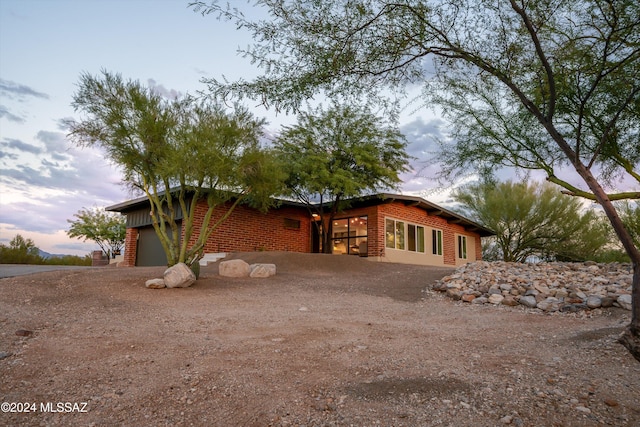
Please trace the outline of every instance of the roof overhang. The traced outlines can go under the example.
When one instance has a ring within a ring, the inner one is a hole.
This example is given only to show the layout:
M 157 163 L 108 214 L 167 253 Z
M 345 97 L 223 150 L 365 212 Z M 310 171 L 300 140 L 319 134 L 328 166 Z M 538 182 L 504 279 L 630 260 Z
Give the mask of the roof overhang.
M 441 217 L 450 223 L 459 225 L 463 227 L 467 230 L 478 234 L 482 237 L 492 236 L 496 234 L 494 231 L 480 224 L 465 217 L 426 200 L 420 197 L 387 193 L 380 193 L 353 200 L 351 206 L 358 206 L 361 202 L 360 206 L 378 204 L 381 202 L 385 203 L 400 202 L 407 206 L 417 207 L 423 210 L 429 215 Z
M 384 203 L 400 202 L 408 206 L 418 207 L 423 210 L 429 215 L 441 217 L 450 223 L 459 225 L 463 227 L 467 230 L 478 234 L 482 237 L 492 236 L 497 233 L 475 222 L 460 215 L 428 201 L 420 197 L 387 193 L 379 193 L 367 196 L 345 200 L 349 203 L 351 208 L 356 207 L 364 207 L 377 205 Z M 119 212 L 124 214 L 141 209 L 150 207 L 149 199 L 145 196 L 106 207 L 107 211 Z M 306 208 L 305 204 L 295 201 L 283 199 L 276 199 L 280 206 L 288 206 L 302 208 Z

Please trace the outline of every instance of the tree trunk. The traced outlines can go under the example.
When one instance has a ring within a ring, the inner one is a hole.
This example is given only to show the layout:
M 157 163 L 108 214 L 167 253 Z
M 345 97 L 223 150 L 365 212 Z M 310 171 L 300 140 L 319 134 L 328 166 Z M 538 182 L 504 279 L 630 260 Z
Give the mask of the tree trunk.
M 581 163 L 577 163 L 575 167 L 577 171 L 583 178 L 602 207 L 631 261 L 633 268 L 632 291 L 632 314 L 631 321 L 628 328 L 623 335 L 619 338 L 619 342 L 625 346 L 633 356 L 640 362 L 640 250 L 635 246 L 632 238 L 629 232 L 620 218 L 615 207 L 603 189 L 589 170 Z
M 332 235 L 333 223 L 333 219 L 330 217 L 326 223 L 326 227 L 323 227 L 322 234 L 322 240 L 323 248 L 322 252 L 325 254 L 333 254 L 333 246 L 331 237 Z
M 627 330 L 619 337 L 618 341 L 625 346 L 635 359 L 640 362 L 640 321 L 639 317 L 640 311 L 640 265 L 637 259 L 633 264 L 634 269 L 632 289 L 632 320 Z
M 632 291 L 632 317 L 628 328 L 618 341 L 625 346 L 633 356 L 640 362 L 640 249 L 636 247 L 629 232 L 620 218 L 614 205 L 603 188 L 594 176 L 589 168 L 582 163 L 577 155 L 551 123 L 541 116 L 538 118 L 573 165 L 576 171 L 582 178 L 592 192 L 597 202 L 601 205 L 615 232 L 631 260 L 633 268 Z
M 626 347 L 636 360 L 640 361 L 640 250 L 634 246 L 633 240 L 630 234 L 619 217 L 615 208 L 602 188 L 597 183 L 593 186 L 589 185 L 610 221 L 626 252 L 630 257 L 633 269 L 632 290 L 632 314 L 631 321 L 628 328 L 618 341 Z M 585 179 L 588 185 L 590 181 Z

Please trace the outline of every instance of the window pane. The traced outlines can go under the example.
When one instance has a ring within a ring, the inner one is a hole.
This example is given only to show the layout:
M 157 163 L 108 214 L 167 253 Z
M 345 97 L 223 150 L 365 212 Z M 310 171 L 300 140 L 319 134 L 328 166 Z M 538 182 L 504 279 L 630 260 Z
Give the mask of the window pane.
M 404 250 L 405 248 L 405 237 L 404 222 L 398 221 L 397 220 L 395 228 L 396 242 L 396 248 L 399 249 Z
M 442 255 L 442 234 L 441 230 L 432 230 L 432 254 L 437 255 Z
M 416 226 L 412 224 L 408 224 L 407 227 L 407 249 L 410 251 L 416 251 Z
M 417 241 L 417 246 L 416 250 L 423 253 L 425 252 L 424 231 L 424 227 L 418 226 L 417 229 L 417 233 L 416 237 Z
M 467 244 L 467 240 L 466 236 L 463 236 L 462 243 L 463 241 L 463 258 L 466 259 L 467 257 L 467 247 L 466 242 Z
M 463 259 L 467 259 L 466 242 L 466 236 L 458 236 L 458 254 L 459 258 Z
M 386 242 L 385 246 L 388 248 L 395 248 L 395 222 L 394 220 L 386 219 L 385 224 L 385 236 L 386 236 L 385 240 Z
M 368 233 L 367 232 L 367 227 L 368 217 L 366 216 L 361 216 L 363 217 L 359 217 L 353 218 L 353 222 L 351 225 L 351 229 L 355 231 L 355 235 L 359 237 L 366 237 Z

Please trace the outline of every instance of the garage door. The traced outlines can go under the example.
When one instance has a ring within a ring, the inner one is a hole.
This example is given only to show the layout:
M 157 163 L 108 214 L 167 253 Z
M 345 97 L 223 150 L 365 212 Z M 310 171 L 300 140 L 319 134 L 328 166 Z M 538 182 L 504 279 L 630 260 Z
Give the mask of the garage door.
M 160 242 L 160 240 L 152 226 L 138 228 L 138 240 L 137 249 L 136 266 L 167 266 L 167 258 Z

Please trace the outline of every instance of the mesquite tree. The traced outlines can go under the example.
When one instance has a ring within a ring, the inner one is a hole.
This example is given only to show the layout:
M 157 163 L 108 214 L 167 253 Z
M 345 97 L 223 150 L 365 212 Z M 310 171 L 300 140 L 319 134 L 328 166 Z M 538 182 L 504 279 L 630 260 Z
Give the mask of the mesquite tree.
M 601 206 L 633 264 L 632 320 L 622 342 L 640 362 L 640 252 L 611 201 L 640 198 L 640 142 L 640 3 L 636 0 L 502 0 L 326 0 L 318 3 L 301 0 L 257 0 L 256 5 L 266 8 L 271 18 L 252 21 L 238 10 L 200 1 L 192 4 L 196 11 L 232 21 L 253 34 L 256 44 L 243 52 L 265 72 L 253 81 L 208 81 L 213 94 L 224 98 L 249 97 L 280 109 L 296 109 L 315 93 L 374 96 L 423 84 L 425 106 L 432 102 L 440 106 L 452 125 L 452 134 L 441 154 L 444 175 L 472 169 L 489 170 L 506 166 L 544 171 L 548 180 L 564 188 L 567 194 L 593 199 Z M 631 191 L 610 192 L 619 178 L 631 184 Z

